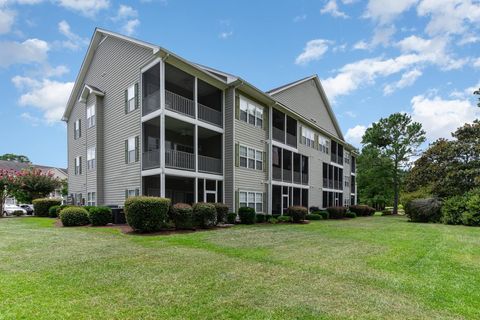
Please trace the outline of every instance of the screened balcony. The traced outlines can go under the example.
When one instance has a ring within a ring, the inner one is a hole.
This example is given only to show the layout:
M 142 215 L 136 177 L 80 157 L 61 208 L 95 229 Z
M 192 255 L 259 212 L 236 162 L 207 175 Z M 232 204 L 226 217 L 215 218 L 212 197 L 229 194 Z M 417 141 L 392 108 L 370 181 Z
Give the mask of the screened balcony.
M 222 135 L 216 132 L 204 128 L 198 127 L 198 171 L 206 173 L 218 174 L 222 174 L 223 170 L 222 147 Z
M 165 117 L 165 167 L 177 169 L 190 170 L 195 170 L 194 137 L 194 125 L 169 117 Z
M 143 170 L 146 170 L 160 167 L 160 117 L 157 117 L 143 123 L 143 139 L 142 148 L 143 146 L 142 155 L 142 166 Z
M 165 196 L 171 199 L 172 204 L 181 203 L 193 204 L 195 200 L 195 178 L 188 178 L 172 176 L 166 175 L 165 180 Z
M 160 187 L 160 175 L 154 175 L 150 176 L 146 176 L 142 177 L 143 191 L 143 195 L 148 196 L 160 197 L 161 196 Z
M 165 109 L 173 111 L 191 117 L 195 117 L 194 87 L 195 79 L 193 76 L 169 64 L 165 64 Z
M 272 131 L 273 139 L 282 143 L 285 143 L 285 114 L 273 108 L 272 113 Z
M 143 84 L 142 93 L 142 114 L 146 115 L 156 110 L 160 110 L 160 64 L 157 64 L 142 74 L 142 86 Z
M 197 84 L 198 114 L 198 118 L 201 120 L 217 126 L 222 127 L 223 123 L 222 103 L 222 91 L 219 89 L 199 79 L 198 78 Z

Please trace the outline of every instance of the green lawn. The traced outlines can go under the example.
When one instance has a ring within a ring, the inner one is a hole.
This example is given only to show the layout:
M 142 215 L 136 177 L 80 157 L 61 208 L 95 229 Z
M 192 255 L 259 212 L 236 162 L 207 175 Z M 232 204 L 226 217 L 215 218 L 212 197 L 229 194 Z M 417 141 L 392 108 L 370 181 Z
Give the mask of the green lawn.
M 217 319 L 228 318 L 269 319 L 293 318 L 320 319 L 368 318 L 415 319 L 480 318 L 480 228 L 410 223 L 403 217 L 383 217 L 375 216 L 342 221 L 319 221 L 304 225 L 268 225 L 238 226 L 228 229 L 164 236 L 122 235 L 118 230 L 101 228 L 59 228 L 53 226 L 53 220 L 45 218 L 16 218 L 0 219 L 0 319 L 163 319 L 168 318 Z

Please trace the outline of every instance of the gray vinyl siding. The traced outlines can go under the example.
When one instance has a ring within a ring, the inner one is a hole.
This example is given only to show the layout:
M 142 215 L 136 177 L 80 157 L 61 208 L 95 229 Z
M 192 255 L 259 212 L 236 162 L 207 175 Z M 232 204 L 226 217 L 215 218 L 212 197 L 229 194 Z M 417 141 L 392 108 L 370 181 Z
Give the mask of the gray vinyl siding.
M 68 147 L 68 178 L 69 194 L 76 193 L 82 193 L 82 196 L 86 194 L 86 142 L 86 137 L 85 133 L 86 129 L 86 114 L 85 103 L 81 103 L 77 101 L 73 108 L 67 125 Z M 82 175 L 75 175 L 75 157 L 82 156 Z M 79 118 L 81 121 L 81 137 L 78 139 L 74 139 L 74 124 Z
M 128 87 L 136 82 L 140 83 L 140 68 L 153 59 L 152 50 L 112 37 L 107 37 L 97 49 L 85 77 L 84 83 L 97 87 L 105 94 L 103 101 L 103 141 L 102 152 L 97 149 L 97 154 L 104 154 L 105 159 L 97 177 L 98 186 L 103 186 L 104 192 L 102 204 L 111 205 L 123 205 L 125 198 L 125 189 L 141 187 L 141 162 L 125 164 L 125 140 L 133 136 L 141 136 L 141 117 L 140 108 L 125 115 L 124 102 L 124 92 Z M 69 144 L 73 144 L 69 149 L 69 173 L 73 173 L 74 154 L 77 153 L 78 144 L 69 139 Z M 76 118 L 78 102 L 67 123 L 73 127 L 73 122 Z M 72 191 L 79 187 L 79 182 L 73 179 Z M 86 147 L 85 149 L 84 161 L 86 166 Z M 85 129 L 86 119 L 81 122 Z
M 97 132 L 98 126 L 97 119 L 94 127 L 88 128 L 87 119 L 85 115 L 85 132 L 86 144 L 85 151 L 86 149 L 85 162 L 86 189 L 86 192 L 97 192 L 97 169 L 87 169 L 87 150 L 92 147 L 96 147 L 97 143 Z M 86 105 L 85 107 L 87 108 L 92 105 L 95 105 L 95 108 L 98 109 L 97 102 L 97 96 L 93 94 L 90 94 L 87 99 Z M 87 198 L 86 193 L 84 198 Z M 97 118 L 97 115 L 94 117 Z
M 224 195 L 224 200 L 225 204 L 229 207 L 230 211 L 233 211 L 235 198 L 234 191 L 234 183 L 233 179 L 234 175 L 235 155 L 235 148 L 233 136 L 234 129 L 235 109 L 235 90 L 232 88 L 225 90 L 225 124 L 224 129 L 225 147 L 225 155 L 224 153 L 225 164 L 224 177 L 225 181 L 224 186 L 225 190 Z
M 274 98 L 281 102 L 293 110 L 297 112 L 306 118 L 315 120 L 317 125 L 333 135 L 335 137 L 339 138 L 339 135 L 333 123 L 327 108 L 313 79 L 280 92 L 274 95 Z

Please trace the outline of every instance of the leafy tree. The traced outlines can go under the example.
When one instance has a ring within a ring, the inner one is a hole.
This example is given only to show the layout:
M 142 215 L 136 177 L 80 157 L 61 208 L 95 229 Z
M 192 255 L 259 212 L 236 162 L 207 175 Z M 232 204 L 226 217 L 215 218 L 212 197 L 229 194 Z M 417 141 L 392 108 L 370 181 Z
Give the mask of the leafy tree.
M 61 195 L 64 196 L 68 196 L 68 179 L 64 179 L 60 181 L 61 185 Z
M 14 183 L 14 172 L 9 170 L 1 169 L 0 170 L 0 217 L 2 217 L 3 216 L 4 206 L 6 198 L 10 196 L 12 192 Z
M 16 173 L 14 180 L 13 196 L 21 202 L 30 203 L 35 199 L 45 197 L 57 188 L 61 186 L 61 182 L 60 179 L 54 177 L 52 173 L 35 168 L 29 168 Z
M 23 155 L 19 155 L 10 153 L 7 153 L 0 156 L 0 160 L 15 161 L 15 162 L 26 163 L 31 163 L 28 157 Z
M 390 159 L 393 164 L 392 170 L 393 176 L 393 189 L 394 193 L 393 206 L 393 215 L 398 213 L 399 192 L 401 185 L 401 181 L 402 169 L 406 167 L 411 156 L 415 155 L 420 144 L 425 141 L 425 132 L 422 128 L 421 123 L 413 122 L 410 115 L 402 113 L 395 113 L 386 118 L 382 118 L 367 129 L 362 139 L 362 143 L 367 147 L 377 148 L 381 155 Z
M 357 158 L 357 183 L 360 201 L 369 205 L 379 210 L 383 210 L 386 205 L 391 205 L 394 194 L 393 185 L 393 162 L 390 158 L 385 156 L 376 147 L 368 146 L 363 148 L 360 154 Z
M 479 95 L 480 95 L 480 87 L 478 90 L 474 91 L 474 93 L 472 94 Z M 480 107 L 480 97 L 479 99 L 479 104 L 478 102 L 477 106 Z

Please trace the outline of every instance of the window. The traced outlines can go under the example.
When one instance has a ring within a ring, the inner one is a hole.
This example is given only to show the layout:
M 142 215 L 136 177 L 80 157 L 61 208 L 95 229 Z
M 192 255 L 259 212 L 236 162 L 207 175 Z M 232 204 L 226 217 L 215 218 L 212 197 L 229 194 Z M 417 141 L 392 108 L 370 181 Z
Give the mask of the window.
M 74 196 L 74 204 L 79 206 L 84 204 L 83 203 L 82 193 L 75 193 Z
M 74 138 L 75 140 L 81 137 L 81 120 L 79 119 L 74 122 Z
M 88 192 L 87 195 L 87 206 L 96 206 L 96 192 Z
M 239 207 L 247 207 L 254 208 L 257 213 L 259 213 L 263 212 L 263 193 L 259 192 L 254 192 L 240 191 L 239 194 Z
M 345 153 L 344 155 L 345 157 L 345 163 L 348 164 L 350 163 L 350 154 L 349 153 Z
M 345 187 L 349 187 L 350 183 L 349 180 L 350 178 L 347 174 L 344 178 L 344 185 Z
M 75 158 L 75 175 L 81 175 L 82 173 L 82 166 L 81 162 L 82 158 L 81 156 Z
M 263 170 L 263 152 L 255 149 L 240 145 L 239 148 L 240 163 L 240 167 L 259 170 Z
M 329 153 L 329 141 L 325 137 L 321 136 L 318 137 L 319 141 L 319 150 L 324 153 L 327 154 Z
M 93 105 L 87 108 L 87 124 L 88 128 L 95 126 L 95 114 L 96 112 L 95 105 Z
M 95 168 L 96 166 L 96 148 L 94 147 L 90 147 L 92 148 L 87 149 L 87 169 L 89 169 L 90 170 Z
M 138 161 L 139 153 L 139 138 L 140 137 L 136 136 L 135 137 L 131 137 L 126 140 L 125 141 L 125 162 L 128 163 L 133 163 Z
M 134 189 L 129 189 L 125 190 L 125 198 L 128 198 L 138 196 L 140 195 L 140 189 L 138 188 L 132 188 Z
M 127 103 L 127 112 L 130 112 L 135 110 L 136 108 L 136 83 L 135 85 L 131 85 L 127 90 L 127 98 L 126 96 Z
M 314 132 L 308 128 L 302 127 L 302 143 L 305 145 L 313 148 L 314 147 L 315 137 Z
M 264 111 L 263 107 L 249 100 L 244 97 L 240 96 L 239 101 L 240 99 L 240 114 L 239 116 L 240 120 L 248 123 L 254 126 L 259 127 L 263 127 L 263 115 Z

